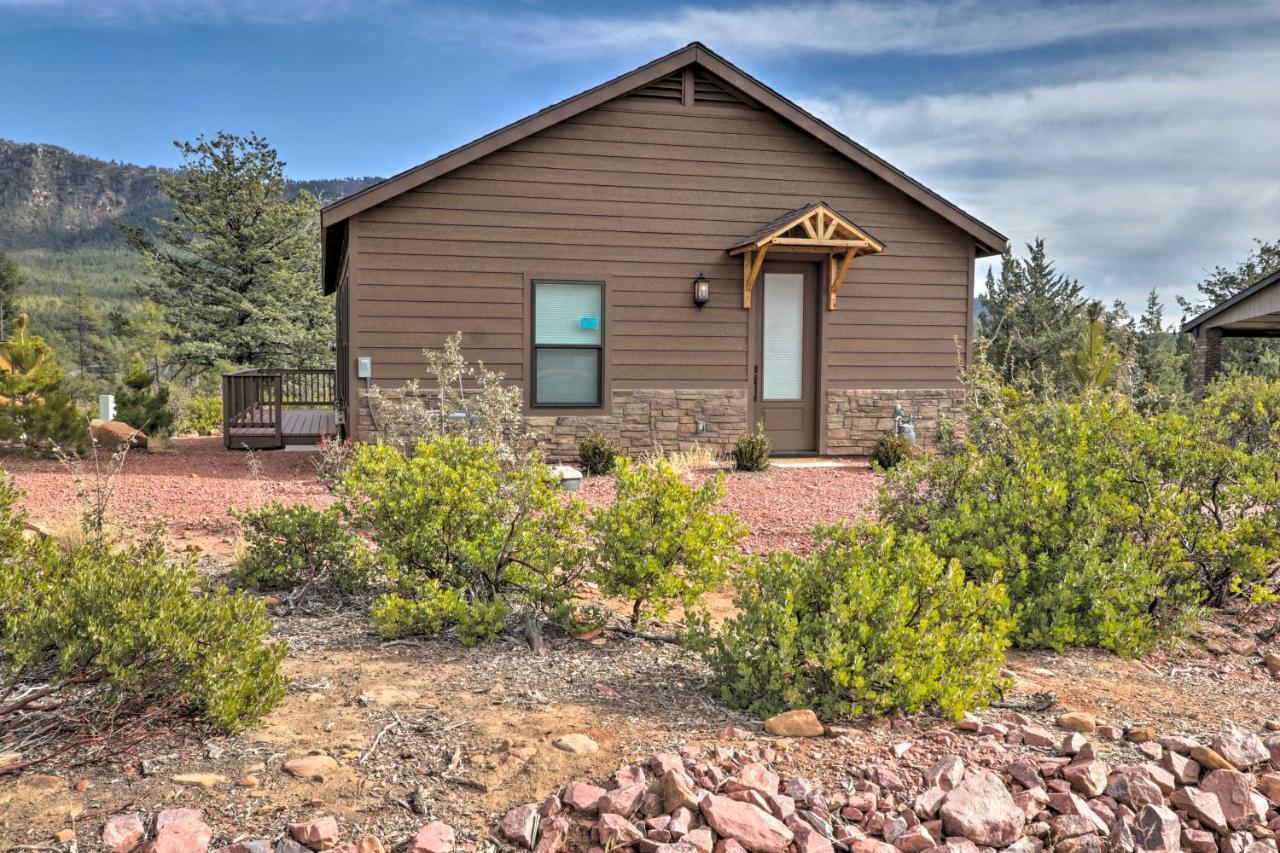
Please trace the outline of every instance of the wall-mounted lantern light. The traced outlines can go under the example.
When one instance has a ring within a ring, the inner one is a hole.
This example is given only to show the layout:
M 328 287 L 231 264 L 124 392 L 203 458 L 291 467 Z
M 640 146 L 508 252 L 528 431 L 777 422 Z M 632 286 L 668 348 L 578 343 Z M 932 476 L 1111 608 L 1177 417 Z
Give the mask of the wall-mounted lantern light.
M 701 273 L 693 282 L 693 301 L 696 307 L 700 309 L 706 305 L 709 301 L 710 295 L 710 280 Z

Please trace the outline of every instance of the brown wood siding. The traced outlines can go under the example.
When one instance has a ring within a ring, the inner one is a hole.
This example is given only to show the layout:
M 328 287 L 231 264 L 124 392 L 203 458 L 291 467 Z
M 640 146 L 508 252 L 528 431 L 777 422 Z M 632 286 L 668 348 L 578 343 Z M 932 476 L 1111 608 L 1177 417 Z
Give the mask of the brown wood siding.
M 356 215 L 351 222 L 355 282 L 352 324 L 361 355 L 373 356 L 375 378 L 391 384 L 422 374 L 422 347 L 439 347 L 450 333 L 461 329 L 469 356 L 523 383 L 528 359 L 524 292 L 527 275 L 609 277 L 608 358 L 614 387 L 745 387 L 749 380 L 747 312 L 741 306 L 742 261 L 725 254 L 729 245 L 789 210 L 821 199 L 888 245 L 882 255 L 855 259 L 835 310 L 825 317 L 827 344 L 826 385 L 835 388 L 907 388 L 955 386 L 958 344 L 965 354 L 975 240 L 954 225 L 770 112 L 744 103 L 682 104 L 679 100 L 626 96 L 557 124 Z M 691 304 L 691 281 L 700 272 L 712 279 L 712 302 L 700 311 Z

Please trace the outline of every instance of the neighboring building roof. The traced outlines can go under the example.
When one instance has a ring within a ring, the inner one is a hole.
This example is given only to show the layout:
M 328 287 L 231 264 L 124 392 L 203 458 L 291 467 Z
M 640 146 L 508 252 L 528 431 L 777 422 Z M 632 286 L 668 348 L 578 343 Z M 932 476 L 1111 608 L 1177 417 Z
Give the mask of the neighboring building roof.
M 323 228 L 336 227 L 352 216 L 528 136 L 651 83 L 690 65 L 701 67 L 859 165 L 973 237 L 982 257 L 1006 252 L 1009 243 L 1006 237 L 749 75 L 697 41 L 612 80 L 542 110 L 476 140 L 326 206 L 320 214 Z M 333 290 L 337 259 L 325 257 L 325 290 Z
M 1280 283 L 1280 271 L 1270 274 L 1260 278 L 1244 290 L 1216 305 L 1182 325 L 1182 332 L 1187 333 L 1193 332 L 1198 328 L 1227 310 L 1258 294 L 1273 285 Z M 1269 309 L 1261 313 L 1269 314 L 1273 312 Z

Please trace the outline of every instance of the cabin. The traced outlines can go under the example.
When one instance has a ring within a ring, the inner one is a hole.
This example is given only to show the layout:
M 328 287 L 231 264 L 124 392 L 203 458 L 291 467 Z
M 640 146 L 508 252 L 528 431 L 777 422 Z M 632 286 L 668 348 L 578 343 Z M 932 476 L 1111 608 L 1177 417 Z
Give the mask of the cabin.
M 1203 312 L 1198 316 L 1184 323 L 1182 331 L 1194 337 L 1192 380 L 1192 391 L 1197 398 L 1202 397 L 1221 368 L 1222 339 L 1235 337 L 1280 338 L 1280 271 L 1259 278 L 1242 291 Z
M 958 417 L 964 399 L 958 371 L 971 355 L 975 259 L 1006 252 L 1007 238 L 703 46 L 694 43 L 326 207 L 322 212 L 324 289 L 336 295 L 338 322 L 334 387 L 338 425 L 348 437 L 372 441 L 378 433 L 369 388 L 393 389 L 425 376 L 423 352 L 461 331 L 465 353 L 522 389 L 527 424 L 548 458 L 573 459 L 582 436 L 599 430 L 633 453 L 701 444 L 723 451 L 760 423 L 779 454 L 865 455 L 879 436 L 893 429 L 899 405 L 926 443 L 939 416 Z

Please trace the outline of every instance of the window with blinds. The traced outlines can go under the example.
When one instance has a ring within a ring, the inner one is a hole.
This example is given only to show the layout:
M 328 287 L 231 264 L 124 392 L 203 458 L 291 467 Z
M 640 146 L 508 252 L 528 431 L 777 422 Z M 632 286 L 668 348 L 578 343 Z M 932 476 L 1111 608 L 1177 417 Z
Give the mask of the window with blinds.
M 603 284 L 598 282 L 535 281 L 533 287 L 533 406 L 602 406 L 603 308 Z

